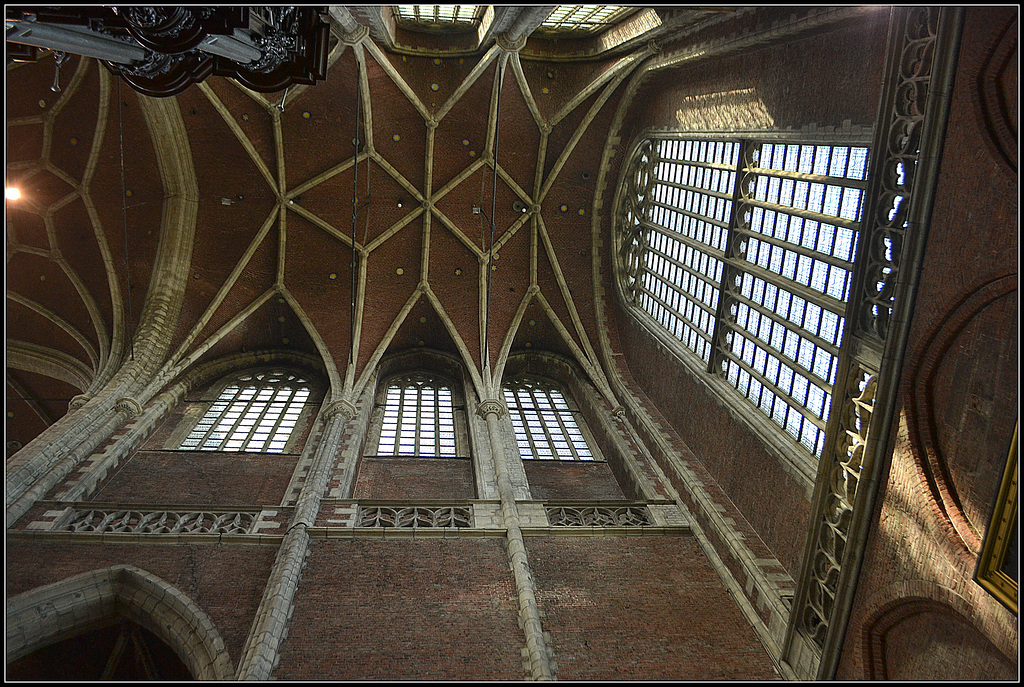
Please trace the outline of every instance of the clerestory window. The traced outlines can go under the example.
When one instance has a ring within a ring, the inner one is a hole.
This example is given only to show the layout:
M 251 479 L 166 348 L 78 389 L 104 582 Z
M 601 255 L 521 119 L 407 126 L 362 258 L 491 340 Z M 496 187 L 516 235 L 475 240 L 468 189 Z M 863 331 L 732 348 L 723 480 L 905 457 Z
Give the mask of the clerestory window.
M 457 409 L 452 383 L 441 377 L 425 373 L 412 373 L 395 376 L 386 382 L 383 397 L 378 403 L 381 407 L 379 436 L 375 453 L 379 456 L 458 457 L 462 441 L 456 440 L 461 434 L 462 417 L 456 417 L 462 410 L 461 403 Z
M 681 343 L 688 353 L 702 360 L 708 373 L 720 377 L 812 454 L 821 455 L 837 364 L 866 182 L 868 151 L 866 147 L 748 140 L 661 138 L 644 140 L 633 157 L 620 200 L 617 227 L 619 277 L 625 297 Z
M 584 434 L 582 419 L 577 421 L 578 412 L 557 386 L 545 380 L 526 377 L 504 384 L 503 393 L 520 455 L 523 460 L 542 460 L 591 461 L 596 459 Z
M 181 444 L 180 450 L 283 453 L 310 395 L 310 386 L 305 378 L 287 371 L 275 370 L 245 373 L 239 376 L 226 386 Z

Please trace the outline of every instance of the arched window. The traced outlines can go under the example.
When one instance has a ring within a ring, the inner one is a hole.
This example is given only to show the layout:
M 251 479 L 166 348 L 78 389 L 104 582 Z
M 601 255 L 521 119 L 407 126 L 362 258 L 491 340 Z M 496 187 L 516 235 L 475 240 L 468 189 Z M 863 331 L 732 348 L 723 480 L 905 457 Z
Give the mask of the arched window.
M 381 456 L 458 457 L 463 443 L 459 438 L 463 432 L 457 430 L 456 410 L 452 383 L 442 377 L 422 372 L 402 374 L 391 378 L 383 385 L 384 393 L 378 403 L 383 406 L 375 454 Z
M 184 450 L 282 453 L 310 394 L 310 382 L 301 376 L 284 370 L 244 372 L 227 385 L 181 444 L 180 449 Z
M 525 460 L 543 460 L 590 461 L 595 460 L 595 455 L 584 434 L 582 422 L 577 422 L 577 411 L 558 387 L 551 382 L 531 377 L 523 377 L 505 384 L 503 392 L 521 458 Z
M 840 345 L 866 185 L 868 151 L 866 147 L 758 141 L 663 138 L 645 140 L 634 154 L 620 200 L 617 228 L 619 273 L 624 295 L 704 363 L 707 373 L 721 377 L 812 454 L 821 454 Z

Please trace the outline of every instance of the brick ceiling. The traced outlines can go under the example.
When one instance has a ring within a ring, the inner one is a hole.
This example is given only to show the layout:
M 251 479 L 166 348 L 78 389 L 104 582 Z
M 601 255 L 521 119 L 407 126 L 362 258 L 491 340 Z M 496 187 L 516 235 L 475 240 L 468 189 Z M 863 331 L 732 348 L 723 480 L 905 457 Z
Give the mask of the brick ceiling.
M 231 352 L 280 348 L 304 351 L 323 359 L 335 395 L 357 393 L 383 355 L 420 345 L 448 352 L 462 360 L 481 395 L 492 387 L 510 351 L 548 350 L 573 358 L 592 375 L 600 370 L 594 297 L 594 197 L 608 131 L 627 79 L 648 48 L 599 60 L 546 62 L 493 48 L 469 57 L 393 55 L 366 38 L 356 45 L 334 44 L 326 81 L 273 94 L 256 94 L 232 80 L 214 76 L 175 97 L 187 132 L 187 156 L 196 173 L 198 211 L 183 303 L 165 365 L 176 370 Z M 7 204 L 7 369 L 47 369 L 60 383 L 44 383 L 42 374 L 8 374 L 8 399 L 57 398 L 108 378 L 131 348 L 116 343 L 134 335 L 147 300 L 167 276 L 153 273 L 167 201 L 156 149 L 137 94 L 93 60 L 73 56 L 61 67 L 62 91 L 53 93 L 53 57 L 7 68 L 7 184 L 20 186 L 24 198 Z M 25 409 L 8 408 L 8 433 L 16 426 Z

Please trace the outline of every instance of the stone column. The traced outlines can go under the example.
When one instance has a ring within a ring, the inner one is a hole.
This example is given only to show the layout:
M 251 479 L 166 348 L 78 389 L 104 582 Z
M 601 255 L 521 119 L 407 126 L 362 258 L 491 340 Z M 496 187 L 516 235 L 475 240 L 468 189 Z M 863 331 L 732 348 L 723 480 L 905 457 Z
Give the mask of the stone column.
M 520 526 L 520 520 L 513 487 L 506 459 L 499 419 L 507 411 L 502 401 L 487 399 L 479 404 L 477 411 L 487 422 L 489 442 L 496 475 L 502 515 L 506 528 L 508 554 L 517 590 L 519 604 L 519 619 L 525 635 L 532 677 L 537 680 L 552 680 L 553 676 L 536 600 L 535 587 Z
M 304 564 L 309 552 L 309 539 L 308 528 L 314 525 L 323 495 L 327 486 L 344 432 L 355 413 L 355 407 L 347 401 L 335 401 L 326 406 L 322 414 L 325 425 L 308 477 L 301 491 L 289 530 L 284 537 L 240 660 L 236 678 L 250 680 L 268 680 L 278 663 L 280 649 L 286 637 L 295 597 Z
M 527 38 L 530 34 L 542 24 L 557 6 L 535 6 L 533 7 L 521 7 L 518 15 L 513 21 L 505 33 L 505 38 L 512 42 Z
M 140 410 L 139 404 L 132 399 L 122 398 L 112 408 L 113 413 L 97 428 L 98 421 L 90 428 L 85 439 L 80 441 L 69 453 L 52 468 L 42 470 L 42 474 L 32 474 L 31 465 L 23 465 L 9 477 L 8 483 L 14 480 L 20 483 L 32 485 L 11 498 L 6 513 L 6 526 L 9 527 L 28 511 L 37 500 L 41 498 L 69 474 L 121 425 L 138 414 Z

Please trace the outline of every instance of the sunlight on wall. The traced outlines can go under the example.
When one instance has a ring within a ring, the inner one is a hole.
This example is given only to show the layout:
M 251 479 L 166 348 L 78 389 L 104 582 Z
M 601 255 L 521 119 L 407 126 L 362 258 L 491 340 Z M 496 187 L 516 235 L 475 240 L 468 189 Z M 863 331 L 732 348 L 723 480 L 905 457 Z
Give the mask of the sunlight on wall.
M 683 130 L 706 130 L 721 131 L 771 128 L 774 124 L 774 119 L 752 87 L 729 91 L 690 96 L 686 96 L 681 100 L 682 107 L 676 111 L 676 119 Z
M 644 10 L 602 34 L 600 39 L 601 51 L 608 50 L 636 37 L 646 33 L 661 26 L 662 22 L 660 17 L 655 10 L 649 8 Z

